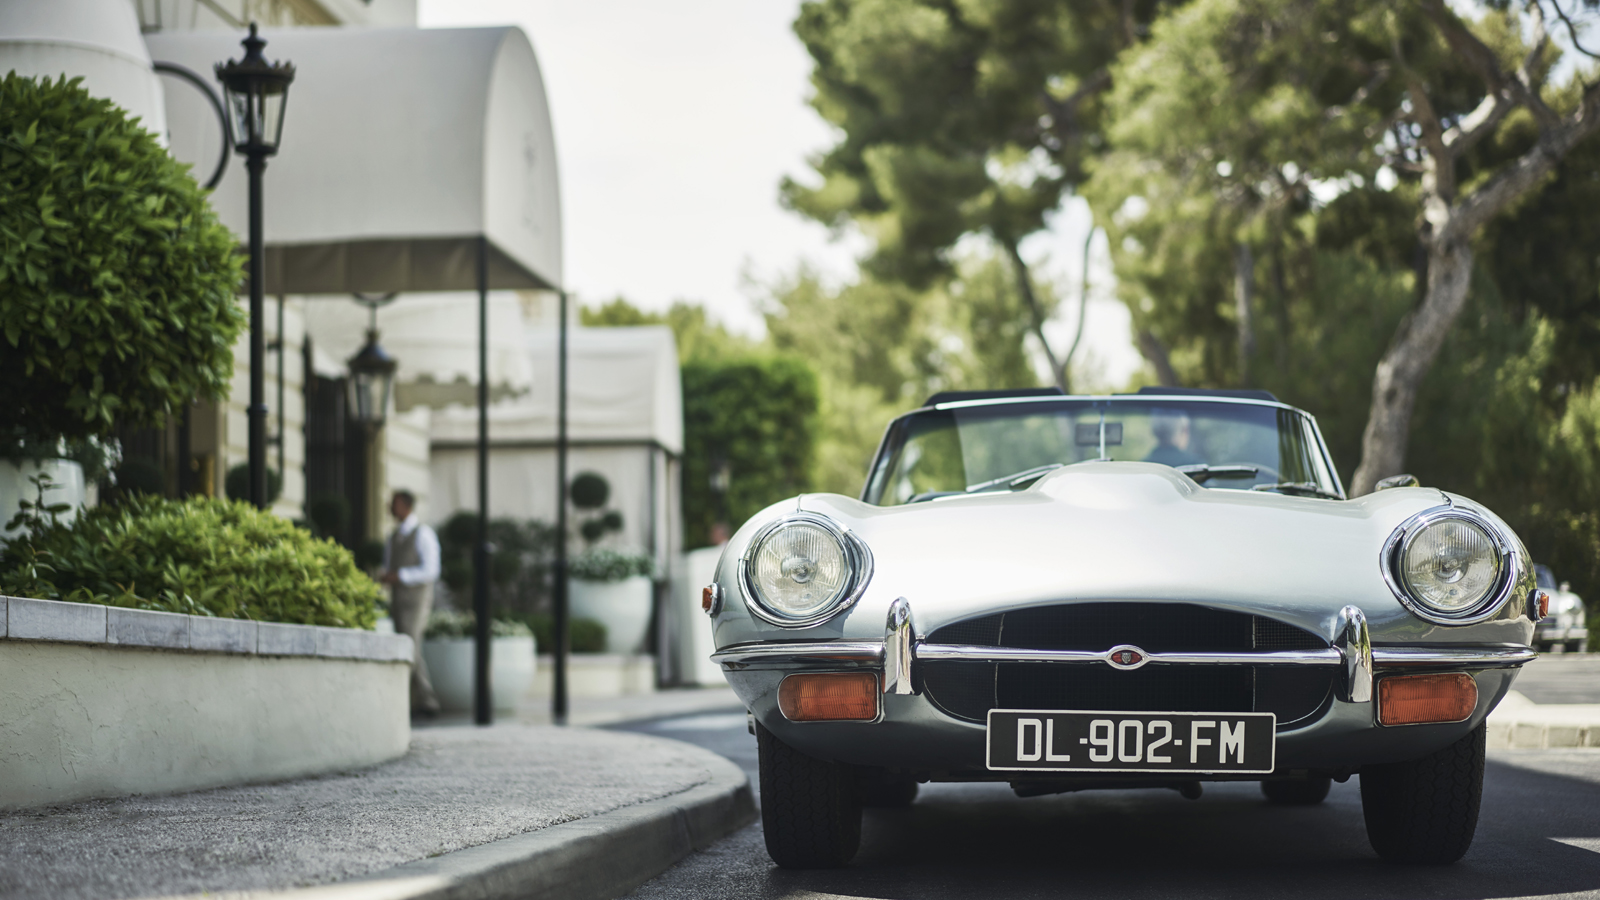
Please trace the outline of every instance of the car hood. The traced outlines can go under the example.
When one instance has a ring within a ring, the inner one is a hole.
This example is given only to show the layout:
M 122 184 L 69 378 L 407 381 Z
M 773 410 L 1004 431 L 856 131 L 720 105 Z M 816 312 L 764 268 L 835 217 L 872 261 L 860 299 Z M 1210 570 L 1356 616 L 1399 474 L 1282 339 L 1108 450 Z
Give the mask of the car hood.
M 1431 488 L 1392 489 L 1345 502 L 1270 493 L 1205 488 L 1167 466 L 1146 463 L 1096 462 L 1062 467 L 1022 491 L 973 494 L 896 507 L 875 507 L 834 493 L 806 495 L 765 510 L 738 532 L 725 554 L 718 578 L 726 587 L 737 583 L 737 560 L 760 525 L 799 509 L 825 514 L 856 533 L 872 551 L 875 571 L 860 602 L 846 614 L 809 629 L 777 629 L 733 615 L 718 623 L 718 645 L 745 639 L 800 639 L 881 637 L 886 605 L 898 596 L 909 599 L 919 635 L 946 623 L 994 611 L 1051 603 L 1099 600 L 1188 602 L 1267 615 L 1331 637 L 1338 611 L 1348 603 L 1362 608 L 1374 628 L 1374 640 L 1522 641 L 1526 626 L 1508 615 L 1472 628 L 1434 626 L 1414 617 L 1394 598 L 1381 573 L 1380 552 L 1393 530 L 1413 514 L 1449 503 L 1471 503 Z

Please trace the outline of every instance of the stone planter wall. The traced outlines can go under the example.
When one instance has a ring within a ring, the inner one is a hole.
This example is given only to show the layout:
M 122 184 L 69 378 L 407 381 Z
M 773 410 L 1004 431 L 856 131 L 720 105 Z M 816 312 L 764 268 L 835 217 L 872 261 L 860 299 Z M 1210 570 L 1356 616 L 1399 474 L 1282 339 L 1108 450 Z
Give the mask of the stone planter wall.
M 302 776 L 376 764 L 403 755 L 409 743 L 409 667 L 413 651 L 410 637 L 348 629 L 261 623 L 112 608 L 95 605 L 0 597 L 0 810 L 94 798 L 181 791 Z

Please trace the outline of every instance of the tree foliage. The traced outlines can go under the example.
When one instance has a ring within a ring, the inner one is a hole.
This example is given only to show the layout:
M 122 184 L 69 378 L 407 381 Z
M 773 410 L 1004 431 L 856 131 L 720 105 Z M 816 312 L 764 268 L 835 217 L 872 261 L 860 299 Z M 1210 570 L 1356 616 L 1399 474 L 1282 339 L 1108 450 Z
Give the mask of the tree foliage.
M 1067 378 L 1042 329 L 1049 312 L 1036 296 L 1032 275 L 1020 252 L 1021 241 L 1044 228 L 1047 218 L 1082 178 L 1086 158 L 1100 147 L 1103 94 L 1117 49 L 1132 43 L 1159 3 L 1094 0 L 813 0 L 804 4 L 794 28 L 814 60 L 812 107 L 842 134 L 838 143 L 813 161 L 820 183 L 783 182 L 783 198 L 793 209 L 832 226 L 857 225 L 875 244 L 866 266 L 875 277 L 923 289 L 952 275 L 958 260 L 953 248 L 965 235 L 987 235 L 1002 249 L 1037 336 L 1062 384 Z
M 684 509 L 688 548 L 710 545 L 715 522 L 722 521 L 735 528 L 763 507 L 810 489 L 818 404 L 817 378 L 803 360 L 781 355 L 752 355 L 739 358 L 693 360 L 682 365 L 685 438 L 683 465 Z M 725 462 L 729 475 L 724 495 L 712 489 L 713 465 Z
M 242 279 L 236 239 L 217 219 L 193 178 L 141 125 L 107 100 L 92 98 L 75 80 L 34 80 L 11 73 L 0 84 L 0 378 L 10 393 L 0 410 L 0 433 L 19 432 L 46 439 L 110 434 L 114 426 L 155 426 L 194 397 L 226 397 L 232 372 L 234 341 L 245 323 L 234 297 Z

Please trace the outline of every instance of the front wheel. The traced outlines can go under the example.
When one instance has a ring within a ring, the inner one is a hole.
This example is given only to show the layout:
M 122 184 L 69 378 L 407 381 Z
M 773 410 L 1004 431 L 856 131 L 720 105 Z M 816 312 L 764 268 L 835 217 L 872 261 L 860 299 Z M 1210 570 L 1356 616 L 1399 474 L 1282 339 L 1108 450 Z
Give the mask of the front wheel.
M 850 861 L 859 849 L 862 812 L 855 769 L 844 763 L 817 759 L 786 745 L 757 721 L 760 791 L 764 837 L 770 857 L 781 867 L 809 869 L 841 867 Z
M 1480 808 L 1485 759 L 1486 725 L 1482 724 L 1454 743 L 1430 755 L 1412 761 L 1362 767 L 1360 774 L 1361 797 L 1369 842 L 1379 855 L 1392 862 L 1442 864 L 1458 861 L 1472 844 Z

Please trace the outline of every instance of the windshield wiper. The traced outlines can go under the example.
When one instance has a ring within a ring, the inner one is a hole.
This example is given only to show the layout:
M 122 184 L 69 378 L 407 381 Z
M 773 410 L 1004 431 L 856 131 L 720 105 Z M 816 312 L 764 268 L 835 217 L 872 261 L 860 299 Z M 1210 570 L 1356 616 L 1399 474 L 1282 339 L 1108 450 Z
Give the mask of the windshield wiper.
M 984 491 L 1004 486 L 1014 490 L 1022 488 L 1037 480 L 1045 474 L 1065 464 L 1062 463 L 1051 463 L 1025 469 L 1009 475 L 968 486 L 965 490 L 966 494 Z
M 1247 465 L 1222 465 L 1192 464 L 1174 467 L 1177 471 L 1186 475 L 1198 483 L 1203 482 L 1213 477 L 1255 476 L 1259 471 L 1258 467 Z
M 1257 491 L 1274 491 L 1297 496 L 1314 496 L 1337 500 L 1343 500 L 1344 498 L 1332 492 L 1325 490 L 1313 482 L 1283 482 L 1279 483 L 1254 485 L 1250 490 Z

